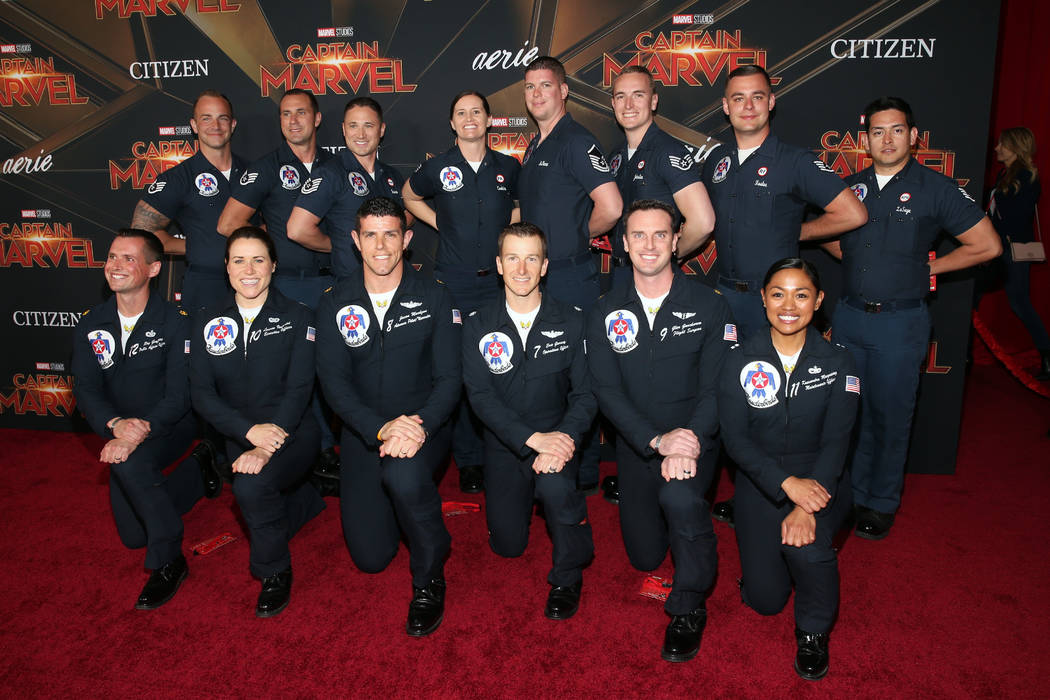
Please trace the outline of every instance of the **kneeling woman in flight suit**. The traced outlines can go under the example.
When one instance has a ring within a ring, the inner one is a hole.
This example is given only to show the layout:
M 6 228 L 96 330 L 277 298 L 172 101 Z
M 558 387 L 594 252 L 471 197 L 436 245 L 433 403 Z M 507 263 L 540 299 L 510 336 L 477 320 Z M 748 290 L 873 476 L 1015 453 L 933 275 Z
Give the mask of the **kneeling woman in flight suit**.
M 255 615 L 268 618 L 281 612 L 288 604 L 292 580 L 288 542 L 298 529 L 325 508 L 323 499 L 305 479 L 320 450 L 320 429 L 309 407 L 314 383 L 315 363 L 313 315 L 309 308 L 285 297 L 269 285 L 277 264 L 274 243 L 267 233 L 256 227 L 241 227 L 228 238 L 226 248 L 226 266 L 233 294 L 200 312 L 191 335 L 191 395 L 194 409 L 228 438 L 226 444 L 233 471 L 233 491 L 250 533 L 250 572 L 263 582 Z
M 719 391 L 719 410 L 724 444 L 746 478 L 736 480 L 736 532 L 742 567 L 741 593 L 745 604 L 764 615 L 778 614 L 786 605 L 794 581 L 797 651 L 794 668 L 804 679 L 817 680 L 828 670 L 828 635 L 837 613 L 839 593 L 837 558 L 831 541 L 851 508 L 852 497 L 845 459 L 859 400 L 860 385 L 849 352 L 824 340 L 816 330 L 807 328 L 824 298 L 816 268 L 799 258 L 786 258 L 774 263 L 764 278 L 762 297 L 770 327 L 768 333 L 758 333 L 730 350 L 723 367 Z

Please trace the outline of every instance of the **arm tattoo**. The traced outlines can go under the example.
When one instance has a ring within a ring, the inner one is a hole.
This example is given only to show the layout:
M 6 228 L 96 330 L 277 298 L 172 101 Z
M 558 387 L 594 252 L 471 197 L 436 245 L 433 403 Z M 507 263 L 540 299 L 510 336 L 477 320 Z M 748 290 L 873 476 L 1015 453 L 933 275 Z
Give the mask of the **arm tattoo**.
M 137 204 L 134 212 L 131 227 L 147 230 L 152 232 L 160 230 L 165 230 L 172 221 L 144 201 L 140 200 Z

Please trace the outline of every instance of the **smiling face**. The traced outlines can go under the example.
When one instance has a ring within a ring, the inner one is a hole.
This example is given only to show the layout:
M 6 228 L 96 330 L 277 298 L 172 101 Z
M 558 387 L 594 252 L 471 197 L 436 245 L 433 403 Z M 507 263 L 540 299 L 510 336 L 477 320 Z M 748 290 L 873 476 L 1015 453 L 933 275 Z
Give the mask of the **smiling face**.
M 506 292 L 509 300 L 511 295 L 523 298 L 529 297 L 537 291 L 541 280 L 547 271 L 548 261 L 544 254 L 542 239 L 538 236 L 526 236 L 508 235 L 503 238 L 500 254 L 496 261 L 497 269 L 503 279 Z
M 874 163 L 876 172 L 880 174 L 892 174 L 905 165 L 911 154 L 911 147 L 915 144 L 917 137 L 917 127 L 908 127 L 905 113 L 894 108 L 873 113 L 867 126 L 868 151 Z
M 372 108 L 365 106 L 356 106 L 345 112 L 342 128 L 346 144 L 350 151 L 357 157 L 369 157 L 375 154 L 379 147 L 380 142 L 385 132 L 385 125 L 378 114 Z
M 218 97 L 206 96 L 199 99 L 190 122 L 191 127 L 197 135 L 200 144 L 216 150 L 221 149 L 228 145 L 230 141 L 237 122 L 232 117 L 232 109 L 226 100 Z
M 360 230 L 354 230 L 351 235 L 361 254 L 363 263 L 374 276 L 385 277 L 400 269 L 404 252 L 407 248 L 412 236 L 412 231 L 402 231 L 401 221 L 395 216 L 364 216 L 360 223 Z
M 311 143 L 322 118 L 321 112 L 314 112 L 311 101 L 307 96 L 299 94 L 286 95 L 281 101 L 279 109 L 281 130 L 286 141 L 291 145 L 302 145 Z
M 743 137 L 763 138 L 769 128 L 770 113 L 775 105 L 775 98 L 762 74 L 735 76 L 728 82 L 725 95 L 722 101 L 724 113 L 728 116 L 738 141 Z
M 652 116 L 658 102 L 658 96 L 654 94 L 650 80 L 644 75 L 637 73 L 627 73 L 619 76 L 613 82 L 612 106 L 616 120 L 625 131 L 630 131 L 647 128 L 652 120 Z
M 762 292 L 762 297 L 766 310 L 766 314 L 774 332 L 784 336 L 791 336 L 803 331 L 811 323 L 814 313 L 821 306 L 824 296 L 823 291 L 817 292 L 813 282 L 803 269 L 782 269 L 774 274 Z
M 272 276 L 276 266 L 270 257 L 265 242 L 251 238 L 243 238 L 234 241 L 230 246 L 226 270 L 238 304 L 245 307 L 257 307 L 265 301 Z
M 476 142 L 485 138 L 487 128 L 491 126 L 491 118 L 486 112 L 482 100 L 474 95 L 466 95 L 457 101 L 453 109 L 453 113 L 450 123 L 452 128 L 456 135 L 459 142 Z
M 111 290 L 115 293 L 126 293 L 139 291 L 148 284 L 149 279 L 158 275 L 162 265 L 161 261 L 147 262 L 147 250 L 144 242 L 138 238 L 121 236 L 115 238 L 110 248 L 104 268 L 104 275 Z
M 547 69 L 537 69 L 526 73 L 524 86 L 526 107 L 528 111 L 538 123 L 545 123 L 553 120 L 565 112 L 565 101 L 568 95 L 568 85 L 560 81 L 554 71 Z
M 629 216 L 625 225 L 624 244 L 630 258 L 636 277 L 641 276 L 654 277 L 665 273 L 669 270 L 679 236 L 673 232 L 673 220 L 667 212 L 661 209 L 633 211 Z

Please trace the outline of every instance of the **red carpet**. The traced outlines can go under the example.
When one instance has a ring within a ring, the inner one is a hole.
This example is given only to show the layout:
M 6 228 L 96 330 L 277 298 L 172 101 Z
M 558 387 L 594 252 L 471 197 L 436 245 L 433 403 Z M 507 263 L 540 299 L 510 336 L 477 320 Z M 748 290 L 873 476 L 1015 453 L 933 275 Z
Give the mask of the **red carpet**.
M 969 379 L 957 476 L 908 476 L 904 505 L 890 538 L 876 543 L 850 538 L 841 555 L 842 610 L 831 639 L 832 671 L 817 684 L 798 679 L 792 668 L 794 649 L 792 611 L 765 619 L 740 605 L 735 581 L 740 569 L 732 531 L 718 522 L 720 572 L 700 655 L 690 663 L 671 665 L 658 658 L 666 618 L 659 603 L 636 594 L 644 576 L 629 567 L 619 536 L 616 508 L 595 495 L 589 499 L 598 555 L 586 573 L 582 610 L 566 623 L 542 617 L 551 545 L 536 519 L 530 549 L 522 559 L 504 560 L 489 552 L 482 512 L 448 518 L 454 549 L 447 567 L 449 598 L 444 625 L 431 638 L 411 639 L 402 632 L 410 589 L 405 550 L 384 574 L 369 576 L 354 570 L 342 541 L 336 500 L 292 542 L 296 581 L 290 608 L 274 620 L 257 620 L 252 614 L 259 585 L 248 577 L 246 542 L 236 519 L 228 485 L 218 501 L 202 501 L 186 519 L 187 546 L 229 530 L 241 539 L 208 555 L 190 558 L 191 575 L 174 601 L 155 612 L 137 612 L 131 607 L 145 579 L 141 554 L 121 547 L 109 516 L 105 468 L 95 461 L 100 442 L 92 436 L 4 430 L 0 490 L 3 500 L 4 623 L 0 632 L 0 681 L 6 697 L 202 697 L 206 696 L 321 697 L 382 696 L 441 697 L 1045 697 L 1040 669 L 1047 669 L 1049 602 L 1047 506 L 1050 478 L 1047 401 L 1022 388 L 997 366 L 979 363 Z M 448 500 L 476 500 L 460 496 L 449 473 L 441 489 Z

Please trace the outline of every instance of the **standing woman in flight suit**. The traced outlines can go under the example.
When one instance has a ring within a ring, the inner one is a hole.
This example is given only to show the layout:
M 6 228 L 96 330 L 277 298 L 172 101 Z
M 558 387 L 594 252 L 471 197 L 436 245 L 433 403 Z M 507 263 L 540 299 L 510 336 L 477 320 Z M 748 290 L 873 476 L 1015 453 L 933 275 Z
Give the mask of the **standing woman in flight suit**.
M 420 166 L 403 188 L 404 205 L 413 215 L 439 232 L 434 277 L 446 286 L 463 317 L 500 299 L 500 279 L 493 262 L 498 257 L 497 240 L 504 227 L 519 220 L 520 213 L 516 205 L 519 164 L 516 158 L 488 149 L 487 131 L 491 124 L 489 104 L 482 93 L 470 90 L 455 95 L 450 106 L 449 121 L 455 136 L 455 144 L 446 152 L 428 160 Z M 483 448 L 479 422 L 471 417 L 468 401 L 464 396 L 455 417 L 453 436 L 453 454 L 460 473 L 460 488 L 468 494 L 482 491 Z
M 281 612 L 289 603 L 292 575 L 288 542 L 299 528 L 325 508 L 323 501 L 313 486 L 304 480 L 320 450 L 320 429 L 309 407 L 314 383 L 315 361 L 313 315 L 308 307 L 288 299 L 269 286 L 277 264 L 274 242 L 264 230 L 248 226 L 237 229 L 227 240 L 225 262 L 233 294 L 203 310 L 195 321 L 191 344 L 191 398 L 197 411 L 227 437 L 227 451 L 232 464 L 234 494 L 250 532 L 250 572 L 263 582 L 256 609 L 257 617 L 271 617 Z
M 837 614 L 839 595 L 838 561 L 831 542 L 853 504 L 845 458 L 859 401 L 860 386 L 849 351 L 825 341 L 816 330 L 807 328 L 823 299 L 818 273 L 811 264 L 796 257 L 776 261 L 764 277 L 762 297 L 770 327 L 768 332 L 754 334 L 730 350 L 724 365 L 719 390 L 719 410 L 724 444 L 746 478 L 736 480 L 736 534 L 742 566 L 741 594 L 745 604 L 764 615 L 775 615 L 785 607 L 794 581 L 797 652 L 794 668 L 803 679 L 818 680 L 828 671 L 828 635 Z

